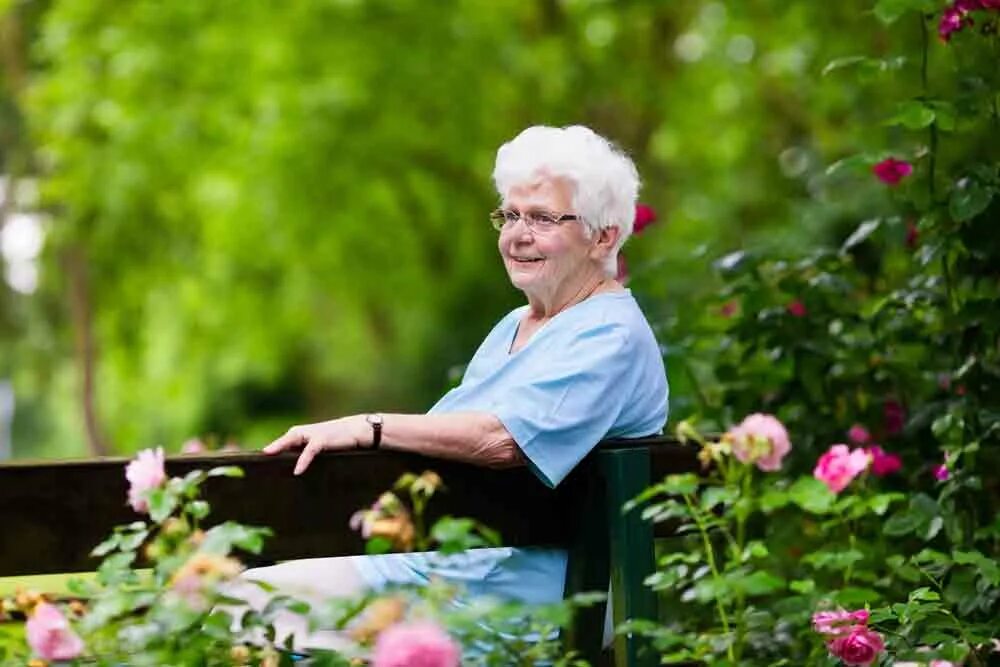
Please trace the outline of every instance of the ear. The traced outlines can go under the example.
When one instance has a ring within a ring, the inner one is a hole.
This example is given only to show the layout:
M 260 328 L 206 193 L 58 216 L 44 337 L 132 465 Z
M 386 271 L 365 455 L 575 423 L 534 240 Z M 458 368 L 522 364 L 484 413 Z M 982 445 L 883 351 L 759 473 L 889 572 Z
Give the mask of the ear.
M 610 226 L 602 228 L 595 236 L 590 253 L 591 258 L 603 260 L 608 257 L 614 250 L 620 237 L 621 231 L 617 226 Z

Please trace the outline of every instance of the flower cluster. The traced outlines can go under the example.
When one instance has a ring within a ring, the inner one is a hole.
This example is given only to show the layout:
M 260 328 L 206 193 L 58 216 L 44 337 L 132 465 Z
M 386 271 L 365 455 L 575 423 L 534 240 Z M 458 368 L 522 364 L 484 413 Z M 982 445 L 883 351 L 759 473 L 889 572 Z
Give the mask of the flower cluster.
M 874 662 L 885 647 L 882 636 L 867 626 L 869 615 L 868 610 L 859 610 L 851 612 L 842 611 L 824 611 L 815 613 L 812 618 L 814 630 L 824 637 L 829 653 L 851 667 L 859 666 L 866 667 Z
M 392 492 L 384 492 L 369 509 L 356 511 L 350 519 L 350 526 L 352 530 L 359 530 L 365 539 L 382 538 L 389 541 L 394 549 L 401 551 L 410 551 L 414 548 L 415 529 L 409 512 L 400 499 Z
M 37 603 L 30 612 L 25 626 L 25 630 L 28 643 L 35 655 L 44 660 L 71 660 L 80 656 L 84 649 L 84 643 L 71 627 L 66 617 L 55 605 L 43 600 Z
M 979 10 L 985 10 L 1000 11 L 1000 0 L 954 0 L 943 12 L 938 25 L 938 34 L 944 42 L 950 41 L 952 34 L 974 24 L 971 12 Z

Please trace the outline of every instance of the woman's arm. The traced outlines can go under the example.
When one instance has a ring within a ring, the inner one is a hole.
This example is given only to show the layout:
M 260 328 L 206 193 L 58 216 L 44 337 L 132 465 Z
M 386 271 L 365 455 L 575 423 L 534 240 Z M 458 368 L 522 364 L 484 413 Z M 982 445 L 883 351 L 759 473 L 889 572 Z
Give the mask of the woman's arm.
M 513 438 L 496 416 L 483 412 L 461 412 L 433 414 L 383 414 L 382 446 L 387 449 L 412 452 L 434 457 L 450 459 L 497 468 L 524 465 L 524 460 Z M 288 432 L 264 448 L 264 453 L 273 454 L 302 447 L 303 449 L 295 468 L 295 475 L 304 472 L 316 455 L 322 450 L 340 450 L 371 446 L 373 430 L 363 415 L 354 415 L 319 423 L 292 427 Z

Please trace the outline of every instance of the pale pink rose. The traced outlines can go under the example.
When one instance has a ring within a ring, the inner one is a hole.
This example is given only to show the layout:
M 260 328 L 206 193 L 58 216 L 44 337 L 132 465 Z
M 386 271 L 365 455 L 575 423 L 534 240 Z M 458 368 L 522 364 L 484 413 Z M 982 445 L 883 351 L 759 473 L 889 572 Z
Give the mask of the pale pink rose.
M 958 667 L 950 661 L 944 660 L 933 660 L 929 663 L 929 667 Z
M 164 454 L 162 448 L 141 450 L 127 466 L 126 471 L 126 478 L 129 483 L 128 502 L 135 512 L 145 513 L 149 511 L 145 493 L 162 485 L 167 479 L 164 467 Z
M 783 459 L 791 449 L 790 439 L 784 426 L 775 416 L 759 413 L 755 413 L 748 416 L 738 425 L 734 427 L 726 434 L 725 439 L 729 441 L 734 456 L 743 463 L 753 463 L 762 471 L 776 471 L 780 469 Z
M 871 472 L 877 476 L 886 476 L 899 470 L 902 466 L 902 461 L 899 456 L 885 451 L 878 445 L 872 445 L 864 450 L 871 458 Z
M 859 424 L 855 424 L 848 430 L 848 438 L 852 443 L 860 445 L 868 443 L 871 438 L 869 431 L 863 426 Z
M 814 630 L 819 633 L 831 637 L 836 637 L 848 634 L 858 625 L 866 625 L 869 617 L 869 612 L 863 609 L 851 612 L 842 610 L 817 612 L 813 614 L 812 619 Z
M 864 450 L 859 448 L 850 451 L 846 444 L 836 444 L 820 457 L 814 470 L 814 477 L 825 483 L 833 493 L 839 493 L 859 474 L 869 466 L 870 460 L 868 455 Z
M 36 606 L 25 626 L 28 643 L 34 653 L 39 657 L 45 660 L 71 660 L 79 656 L 83 652 L 84 643 L 72 629 L 67 620 L 57 607 L 47 602 L 42 602 Z
M 198 454 L 207 451 L 207 448 L 202 440 L 198 438 L 190 438 L 182 444 L 181 451 L 182 454 Z
M 441 628 L 432 622 L 424 621 L 395 625 L 380 633 L 374 648 L 372 663 L 373 667 L 458 667 L 460 663 L 460 649 L 456 642 Z
M 850 633 L 827 642 L 827 647 L 831 655 L 838 658 L 846 665 L 853 667 L 866 667 L 874 662 L 884 649 L 884 642 L 880 634 L 862 625 L 858 625 Z

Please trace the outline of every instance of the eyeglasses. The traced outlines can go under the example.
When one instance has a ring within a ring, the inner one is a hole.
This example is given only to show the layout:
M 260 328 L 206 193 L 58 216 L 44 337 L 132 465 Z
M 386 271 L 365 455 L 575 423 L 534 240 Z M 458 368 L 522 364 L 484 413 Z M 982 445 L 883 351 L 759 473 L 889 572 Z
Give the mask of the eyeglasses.
M 566 221 L 581 220 L 581 216 L 569 214 L 560 215 L 544 211 L 535 211 L 521 212 L 511 209 L 497 209 L 490 214 L 491 223 L 496 230 L 501 231 L 506 227 L 513 226 L 519 219 L 523 220 L 526 226 L 534 232 L 544 232 L 552 230 Z

